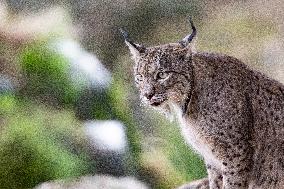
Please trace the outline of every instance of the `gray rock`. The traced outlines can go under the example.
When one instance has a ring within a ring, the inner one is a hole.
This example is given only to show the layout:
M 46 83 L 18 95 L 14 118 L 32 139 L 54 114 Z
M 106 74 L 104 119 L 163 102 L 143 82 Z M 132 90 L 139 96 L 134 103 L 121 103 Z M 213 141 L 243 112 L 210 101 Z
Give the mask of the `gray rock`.
M 85 122 L 85 126 L 84 131 L 86 136 L 88 140 L 88 144 L 89 152 L 91 156 L 96 163 L 95 167 L 96 173 L 101 174 L 106 174 L 116 176 L 122 176 L 126 175 L 127 169 L 128 168 L 127 157 L 129 156 L 128 151 L 128 147 L 126 135 L 124 126 L 121 122 L 112 120 L 108 120 L 104 121 L 89 121 Z
M 8 76 L 1 74 L 0 75 L 0 94 L 7 93 L 13 93 L 15 92 L 15 88 L 11 78 Z
M 79 43 L 73 40 L 69 39 L 60 39 L 51 44 L 51 48 L 55 47 L 58 51 L 60 53 L 68 59 L 70 64 L 70 74 L 72 82 L 77 85 L 86 88 L 91 88 L 96 89 L 101 88 L 105 89 L 109 87 L 111 80 L 111 76 L 110 72 L 106 69 L 99 59 L 93 54 L 88 52 L 81 47 Z
M 98 175 L 100 176 L 86 176 L 82 177 L 72 180 L 62 180 L 54 181 L 43 183 L 34 188 L 35 189 L 150 189 L 145 184 L 132 177 L 122 177 L 118 178 L 109 176 Z
M 121 122 L 113 120 L 108 120 L 104 121 L 89 121 L 85 122 L 85 132 L 87 136 L 93 144 L 95 146 L 101 151 L 115 151 L 119 153 L 123 153 L 125 150 L 127 146 L 126 136 L 125 131 L 124 125 Z

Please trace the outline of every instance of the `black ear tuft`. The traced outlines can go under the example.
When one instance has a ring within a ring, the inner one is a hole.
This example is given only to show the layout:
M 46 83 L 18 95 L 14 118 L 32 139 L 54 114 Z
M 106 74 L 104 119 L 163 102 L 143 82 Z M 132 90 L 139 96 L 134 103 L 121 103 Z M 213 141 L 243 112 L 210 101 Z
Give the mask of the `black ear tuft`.
M 124 38 L 124 40 L 129 41 L 129 36 L 128 32 L 127 32 L 121 28 L 119 30 Z
M 191 25 L 192 31 L 192 33 L 184 38 L 183 40 L 179 42 L 183 47 L 186 47 L 190 42 L 191 44 L 191 42 L 196 35 L 197 33 L 196 27 L 195 27 L 191 17 L 189 17 L 189 21 Z
M 121 28 L 119 30 L 124 38 L 124 39 L 126 43 L 130 48 L 134 48 L 135 49 L 140 53 L 146 52 L 145 51 L 146 48 L 144 46 L 133 43 L 132 40 L 130 40 L 128 32 L 127 32 Z

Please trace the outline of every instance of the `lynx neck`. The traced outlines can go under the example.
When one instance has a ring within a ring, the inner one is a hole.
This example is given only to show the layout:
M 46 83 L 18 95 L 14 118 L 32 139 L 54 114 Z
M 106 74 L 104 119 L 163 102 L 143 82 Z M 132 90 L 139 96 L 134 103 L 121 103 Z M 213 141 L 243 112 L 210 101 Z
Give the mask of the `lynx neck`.
M 192 148 L 194 150 L 203 157 L 206 162 L 212 166 L 217 167 L 221 167 L 222 165 L 220 161 L 214 156 L 210 147 L 203 138 L 201 133 L 198 128 L 198 123 L 196 120 L 192 120 L 191 118 L 186 115 L 183 114 L 182 109 L 180 106 L 174 103 L 171 103 L 170 106 L 172 110 L 171 110 L 175 115 L 176 120 L 177 120 L 181 130 L 181 132 L 186 141 Z

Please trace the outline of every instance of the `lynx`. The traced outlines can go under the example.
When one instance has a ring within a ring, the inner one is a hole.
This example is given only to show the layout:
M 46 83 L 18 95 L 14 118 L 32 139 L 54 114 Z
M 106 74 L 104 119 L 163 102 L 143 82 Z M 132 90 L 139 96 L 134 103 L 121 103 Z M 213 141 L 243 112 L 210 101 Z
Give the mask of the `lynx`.
M 146 48 L 131 41 L 125 31 L 121 30 L 135 62 L 134 70 L 135 82 L 140 91 L 141 100 L 150 106 L 174 113 L 180 124 L 181 131 L 185 139 L 203 158 L 206 164 L 208 177 L 179 187 L 179 189 L 273 189 L 284 189 L 284 85 L 279 82 L 269 78 L 263 74 L 251 69 L 239 60 L 229 56 L 215 53 L 195 52 L 192 41 L 197 32 L 194 23 L 190 21 L 193 32 L 180 42 Z

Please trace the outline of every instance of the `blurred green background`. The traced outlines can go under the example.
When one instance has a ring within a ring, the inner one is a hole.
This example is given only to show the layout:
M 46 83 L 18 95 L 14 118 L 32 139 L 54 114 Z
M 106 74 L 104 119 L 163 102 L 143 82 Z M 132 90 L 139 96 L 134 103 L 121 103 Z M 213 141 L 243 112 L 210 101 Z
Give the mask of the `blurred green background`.
M 0 2 L 0 188 L 15 189 L 41 187 L 43 182 L 60 183 L 61 188 L 68 188 L 78 180 L 82 187 L 84 183 L 80 178 L 95 179 L 94 183 L 107 182 L 104 177 L 91 177 L 96 175 L 109 177 L 110 179 L 125 178 L 140 181 L 145 188 L 164 189 L 174 188 L 192 180 L 206 177 L 206 171 L 202 159 L 185 144 L 176 122 L 171 122 L 152 110 L 140 105 L 139 94 L 134 85 L 132 73 L 133 62 L 117 28 L 125 28 L 136 42 L 149 46 L 178 41 L 191 32 L 188 21 L 188 16 L 192 16 L 198 32 L 195 48 L 199 51 L 219 52 L 237 57 L 252 68 L 260 71 L 279 81 L 284 82 L 283 44 L 284 34 L 284 1 L 237 1 L 229 2 L 222 0 L 212 2 L 208 0 L 176 1 L 163 0 L 157 1 L 141 0 L 127 1 L 93 0 L 85 1 L 63 0 L 59 1 L 47 0 L 7 0 Z M 123 179 L 115 184 L 123 188 Z M 93 184 L 92 188 L 100 188 L 99 184 Z M 109 184 L 108 188 L 119 188 Z M 144 188 L 134 185 L 130 188 Z

